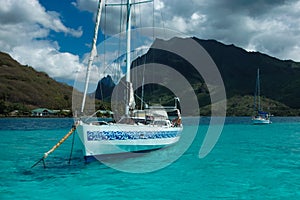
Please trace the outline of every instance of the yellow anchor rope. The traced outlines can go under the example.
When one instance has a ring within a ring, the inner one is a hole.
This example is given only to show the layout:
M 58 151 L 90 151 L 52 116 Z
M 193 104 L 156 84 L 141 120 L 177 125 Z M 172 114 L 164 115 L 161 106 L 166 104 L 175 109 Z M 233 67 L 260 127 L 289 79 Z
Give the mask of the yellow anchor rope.
M 74 124 L 69 132 L 55 145 L 48 151 L 43 154 L 45 155 L 30 168 L 32 168 L 36 166 L 39 162 L 43 161 L 44 169 L 45 167 L 44 158 L 45 160 L 48 156 L 50 154 L 56 150 L 71 134 L 72 136 L 72 134 L 76 129 L 78 125 L 77 123 L 75 124 Z

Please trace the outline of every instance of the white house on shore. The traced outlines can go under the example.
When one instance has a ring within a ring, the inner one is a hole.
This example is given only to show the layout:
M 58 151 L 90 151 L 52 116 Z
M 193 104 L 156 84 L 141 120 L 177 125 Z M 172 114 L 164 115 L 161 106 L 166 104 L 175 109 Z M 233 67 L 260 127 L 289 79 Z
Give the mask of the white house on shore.
M 59 112 L 55 111 L 45 108 L 38 108 L 31 111 L 31 116 L 43 117 L 46 116 L 53 116 L 57 114 Z

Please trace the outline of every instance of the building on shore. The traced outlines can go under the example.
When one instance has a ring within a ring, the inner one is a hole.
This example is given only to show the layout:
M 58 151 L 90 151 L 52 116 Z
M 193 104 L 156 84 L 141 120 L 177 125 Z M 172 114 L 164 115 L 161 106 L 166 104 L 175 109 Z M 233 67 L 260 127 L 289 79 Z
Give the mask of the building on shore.
M 58 111 L 51 110 L 46 108 L 38 108 L 31 111 L 31 116 L 40 117 L 50 116 L 54 116 L 58 114 Z

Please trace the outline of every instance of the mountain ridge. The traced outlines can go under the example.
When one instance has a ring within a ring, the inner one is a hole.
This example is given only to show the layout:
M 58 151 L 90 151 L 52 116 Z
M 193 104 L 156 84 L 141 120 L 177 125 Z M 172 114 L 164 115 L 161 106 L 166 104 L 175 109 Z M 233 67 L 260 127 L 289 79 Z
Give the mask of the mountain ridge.
M 60 83 L 51 78 L 44 72 L 39 72 L 35 70 L 31 67 L 26 65 L 21 65 L 8 54 L 0 51 L 0 78 L 1 76 L 0 85 L 0 114 L 6 114 L 13 110 L 18 110 L 21 112 L 30 112 L 31 109 L 39 107 L 45 107 L 51 109 L 71 109 L 71 105 L 72 95 L 73 88 L 72 87 L 62 83 Z
M 242 104 L 233 101 L 244 101 L 248 107 L 254 108 L 248 97 L 253 96 L 255 87 L 256 76 L 257 68 L 260 68 L 261 74 L 261 91 L 264 100 L 272 106 L 265 105 L 274 115 L 300 115 L 300 94 L 298 91 L 300 87 L 300 63 L 289 60 L 283 60 L 258 52 L 249 52 L 232 44 L 228 45 L 222 43 L 215 40 L 204 40 L 193 37 L 192 39 L 199 43 L 207 52 L 215 63 L 223 79 L 229 106 L 228 110 L 230 115 L 235 115 L 234 110 L 234 106 L 242 107 Z M 205 108 L 203 114 L 209 115 L 207 107 L 210 103 L 210 97 L 206 86 L 200 74 L 187 61 L 172 53 L 150 47 L 147 53 L 139 57 L 132 62 L 132 67 L 138 66 L 142 64 L 153 62 L 169 66 L 175 69 L 187 79 L 193 87 L 197 95 L 200 107 Z M 166 91 L 156 86 L 145 87 L 145 94 L 150 91 L 155 93 L 154 97 L 145 95 L 145 101 L 153 102 L 153 98 L 166 99 L 159 103 L 166 104 L 172 102 L 171 93 L 163 95 Z M 166 45 L 175 45 L 180 40 L 185 40 L 190 38 L 175 38 L 168 40 L 164 40 L 160 39 L 156 40 L 152 46 Z M 238 113 L 244 115 L 251 115 L 249 109 L 243 113 L 239 111 Z M 155 45 L 155 42 L 161 43 L 159 45 Z
M 215 40 L 205 40 L 192 38 L 197 42 L 206 50 L 217 66 L 223 79 L 227 96 L 228 115 L 251 115 L 253 104 L 250 97 L 254 94 L 257 67 L 259 67 L 261 72 L 261 88 L 263 96 L 263 106 L 268 109 L 275 115 L 295 115 L 300 116 L 300 94 L 298 91 L 300 87 L 300 63 L 289 60 L 283 60 L 258 52 L 249 52 L 241 48 L 234 45 L 226 45 Z M 13 110 L 27 110 L 38 107 L 46 107 L 52 109 L 71 109 L 72 92 L 73 88 L 65 84 L 59 83 L 43 72 L 38 72 L 29 66 L 20 64 L 6 53 L 0 52 L 0 114 Z M 201 75 L 185 60 L 172 53 L 150 48 L 147 53 L 139 57 L 132 62 L 132 68 L 141 64 L 154 62 L 170 66 L 182 74 L 191 84 L 197 96 L 201 112 L 200 114 L 209 115 L 210 98 L 209 93 Z M 166 88 L 160 87 L 156 85 L 146 85 L 144 98 L 146 102 L 160 103 L 166 105 L 173 103 L 173 94 Z M 111 77 L 108 76 L 98 82 L 98 86 L 94 94 L 100 100 L 109 101 L 111 93 L 114 87 Z M 164 45 L 174 45 L 179 40 L 184 40 L 187 38 L 173 38 L 169 40 L 156 40 Z M 137 93 L 141 94 L 141 89 L 137 89 Z M 146 94 L 150 92 L 155 95 Z

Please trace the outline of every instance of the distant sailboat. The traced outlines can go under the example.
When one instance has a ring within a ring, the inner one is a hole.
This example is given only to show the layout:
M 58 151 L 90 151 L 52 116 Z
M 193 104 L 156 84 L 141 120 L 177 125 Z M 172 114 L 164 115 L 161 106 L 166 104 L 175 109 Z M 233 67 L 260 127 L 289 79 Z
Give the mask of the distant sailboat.
M 260 72 L 258 68 L 257 73 L 256 86 L 255 90 L 254 99 L 254 110 L 255 114 L 252 118 L 252 123 L 255 124 L 270 124 L 271 122 L 270 118 L 270 114 L 269 113 L 264 111 L 261 109 L 260 96 Z
M 87 160 L 89 157 L 100 156 L 110 154 L 116 154 L 130 152 L 135 152 L 153 150 L 165 147 L 174 144 L 179 140 L 183 127 L 181 121 L 181 116 L 180 111 L 176 106 L 178 98 L 175 98 L 175 107 L 152 107 L 142 110 L 136 110 L 135 108 L 134 95 L 130 78 L 130 68 L 131 64 L 130 59 L 130 47 L 131 11 L 131 7 L 136 4 L 145 3 L 150 1 L 138 2 L 131 2 L 131 0 L 127 0 L 127 4 L 113 4 L 127 7 L 126 34 L 127 38 L 126 63 L 127 74 L 126 75 L 126 85 L 127 91 L 125 95 L 126 103 L 125 108 L 125 115 L 117 122 L 91 121 L 92 117 L 85 118 L 81 117 L 78 121 L 77 133 L 82 142 L 82 148 L 84 156 Z M 96 43 L 103 1 L 99 1 L 99 4 L 94 38 L 87 71 L 85 89 L 82 103 L 81 112 L 82 114 L 84 112 L 85 102 L 87 91 L 90 69 L 93 59 L 96 55 Z M 176 113 L 176 117 L 172 120 L 168 115 L 169 111 L 171 113 Z

